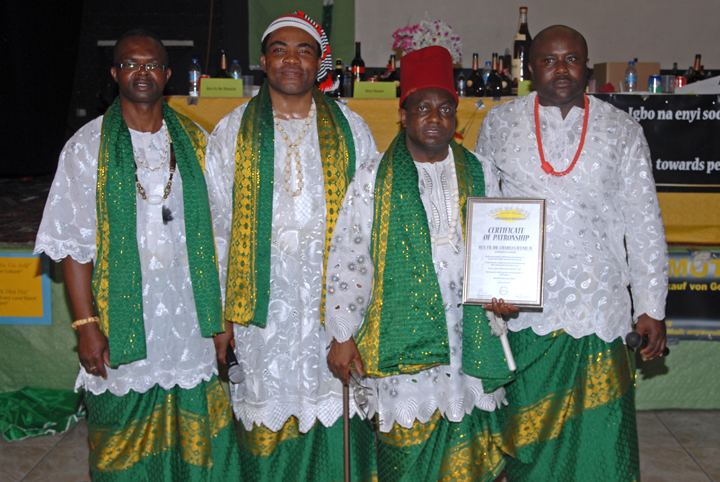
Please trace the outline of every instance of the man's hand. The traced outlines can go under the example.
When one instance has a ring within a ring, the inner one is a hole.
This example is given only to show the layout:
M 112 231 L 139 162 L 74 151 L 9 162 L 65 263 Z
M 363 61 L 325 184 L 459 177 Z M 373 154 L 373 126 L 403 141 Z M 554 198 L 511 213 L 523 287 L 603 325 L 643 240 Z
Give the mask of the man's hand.
M 511 313 L 518 312 L 519 308 L 511 304 L 506 304 L 502 298 L 499 299 L 493 298 L 491 304 L 487 304 L 483 305 L 484 309 L 489 310 L 494 312 L 496 316 L 502 317 L 504 320 Z
M 365 376 L 363 363 L 354 339 L 352 337 L 348 340 L 341 343 L 334 339 L 332 345 L 327 357 L 327 362 L 332 373 L 339 378 L 347 385 L 349 382 L 349 376 L 353 363 L 356 370 L 361 376 Z
M 225 332 L 216 334 L 213 339 L 216 351 L 218 363 L 226 364 L 226 352 L 228 344 L 232 344 L 233 349 L 235 345 L 233 333 L 233 323 L 226 320 L 225 323 Z
M 109 344 L 107 338 L 100 329 L 97 323 L 88 323 L 78 327 L 78 354 L 81 364 L 89 374 L 104 377 L 102 378 L 107 379 L 107 375 L 106 366 L 110 366 Z
M 640 351 L 643 356 L 643 361 L 651 360 L 656 357 L 660 356 L 666 345 L 666 326 L 664 320 L 657 320 L 652 318 L 646 314 L 641 314 L 634 330 L 642 336 L 647 334 L 649 339 L 647 347 Z

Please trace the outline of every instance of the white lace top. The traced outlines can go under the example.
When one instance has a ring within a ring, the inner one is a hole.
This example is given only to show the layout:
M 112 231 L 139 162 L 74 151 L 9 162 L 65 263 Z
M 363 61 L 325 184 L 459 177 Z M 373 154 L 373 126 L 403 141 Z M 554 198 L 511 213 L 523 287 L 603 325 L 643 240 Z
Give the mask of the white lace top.
M 176 386 L 189 389 L 217 374 L 213 339 L 201 337 L 194 303 L 185 238 L 182 193 L 182 177 L 179 167 L 174 174 L 171 193 L 163 204 L 151 205 L 136 193 L 137 213 L 137 236 L 142 273 L 143 311 L 147 348 L 147 358 L 107 370 L 108 380 L 87 373 L 81 368 L 76 385 L 97 394 L 109 390 L 113 395 L 124 396 L 130 389 L 142 394 L 157 384 L 166 389 Z M 44 252 L 56 262 L 68 256 L 81 263 L 94 262 L 96 250 L 96 197 L 97 161 L 99 152 L 102 121 L 101 117 L 86 124 L 67 143 L 60 156 L 58 169 L 51 188 L 38 233 L 34 253 Z M 159 166 L 166 149 L 167 131 L 164 127 L 155 134 L 130 131 L 133 145 L 139 156 L 143 156 L 151 169 Z M 169 158 L 159 170 L 151 171 L 139 164 L 137 175 L 148 196 L 152 194 L 162 195 L 169 176 Z M 163 224 L 162 209 L 163 205 L 170 210 L 173 220 Z
M 265 328 L 234 326 L 237 358 L 246 378 L 239 385 L 231 385 L 234 412 L 248 430 L 261 424 L 274 431 L 280 430 L 290 416 L 298 417 L 301 433 L 310 430 L 318 419 L 324 426 L 331 426 L 342 414 L 342 384 L 330 372 L 326 362 L 327 350 L 325 330 L 320 323 L 320 307 L 325 239 L 325 194 L 316 121 L 314 117 L 304 138 L 298 143 L 304 185 L 300 194 L 294 197 L 285 189 L 285 170 L 288 146 L 275 126 L 275 170 L 273 194 L 273 217 L 271 255 L 270 302 Z M 228 245 L 232 220 L 232 201 L 237 135 L 245 108 L 244 103 L 219 122 L 209 140 L 206 172 L 218 252 L 223 298 L 227 273 Z M 378 153 L 369 127 L 358 115 L 341 105 L 353 133 L 357 166 Z M 280 121 L 284 131 L 295 141 L 305 125 L 307 119 Z M 290 179 L 290 193 L 298 189 L 297 177 L 293 173 Z
M 413 375 L 401 375 L 378 379 L 366 378 L 362 380 L 362 385 L 371 388 L 368 415 L 379 413 L 381 432 L 389 432 L 395 422 L 409 429 L 416 420 L 426 424 L 437 409 L 451 421 L 458 422 L 476 407 L 491 412 L 504 400 L 504 389 L 486 395 L 480 379 L 465 374 L 462 370 L 462 336 L 463 326 L 462 295 L 465 250 L 461 230 L 457 229 L 451 244 L 433 244 L 433 260 L 445 308 L 450 350 L 450 365 L 440 365 Z M 348 192 L 337 223 L 328 264 L 326 316 L 328 337 L 343 342 L 358 332 L 370 302 L 374 269 L 370 249 L 374 209 L 374 192 L 377 169 L 381 156 L 360 166 Z M 452 217 L 452 191 L 457 188 L 457 180 L 452 174 L 453 155 L 450 149 L 449 154 L 444 161 L 431 164 L 415 163 L 419 176 L 419 190 L 428 220 L 430 235 L 436 238 L 448 237 L 449 221 Z
M 588 129 L 582 153 L 574 169 L 563 177 L 548 176 L 541 168 L 535 130 L 533 94 L 493 107 L 483 122 L 476 145 L 477 154 L 491 163 L 495 186 L 501 180 L 502 197 L 546 198 L 545 295 L 544 311 L 537 313 L 522 313 L 508 325 L 514 332 L 530 327 L 540 336 L 562 328 L 576 339 L 593 333 L 608 342 L 631 331 L 631 300 L 627 287 L 631 284 L 635 319 L 645 312 L 654 319 L 664 319 L 668 276 L 668 258 L 666 240 L 652 173 L 650 152 L 641 127 L 631 116 L 603 101 L 590 96 Z M 569 167 L 577 151 L 582 131 L 584 109 L 573 107 L 564 120 L 558 107 L 540 107 L 540 125 L 545 158 L 558 173 Z

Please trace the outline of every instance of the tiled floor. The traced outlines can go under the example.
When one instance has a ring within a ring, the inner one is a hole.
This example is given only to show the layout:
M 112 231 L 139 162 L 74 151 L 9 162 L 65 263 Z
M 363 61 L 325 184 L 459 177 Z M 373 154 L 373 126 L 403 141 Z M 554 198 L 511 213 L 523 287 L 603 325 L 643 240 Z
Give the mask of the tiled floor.
M 720 482 L 720 410 L 694 411 L 684 410 L 638 411 L 638 425 L 641 459 L 642 482 Z M 89 482 L 87 432 L 84 419 L 65 434 L 24 440 L 17 442 L 8 442 L 0 437 L 0 482 Z

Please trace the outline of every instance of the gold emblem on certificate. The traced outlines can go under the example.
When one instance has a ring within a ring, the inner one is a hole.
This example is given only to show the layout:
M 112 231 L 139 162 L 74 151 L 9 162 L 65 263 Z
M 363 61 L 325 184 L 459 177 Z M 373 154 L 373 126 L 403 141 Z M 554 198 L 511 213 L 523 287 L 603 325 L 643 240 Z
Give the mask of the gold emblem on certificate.
M 493 298 L 502 298 L 507 302 L 519 307 L 541 308 L 543 304 L 543 272 L 545 205 L 545 199 L 505 198 L 468 198 L 467 210 L 465 276 L 463 292 L 463 304 L 489 304 Z

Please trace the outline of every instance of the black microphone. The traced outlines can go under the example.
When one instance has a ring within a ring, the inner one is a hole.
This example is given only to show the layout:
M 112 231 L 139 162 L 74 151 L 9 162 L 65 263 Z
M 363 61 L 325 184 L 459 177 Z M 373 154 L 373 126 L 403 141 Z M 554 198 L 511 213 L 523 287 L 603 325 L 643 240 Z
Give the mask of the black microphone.
M 649 344 L 649 338 L 647 334 L 642 336 L 638 333 L 636 331 L 632 331 L 626 335 L 625 339 L 626 343 L 629 348 L 636 348 L 640 350 L 644 349 Z M 670 351 L 668 347 L 665 347 L 661 353 L 661 356 L 668 356 Z
M 229 343 L 226 350 L 226 360 L 228 368 L 228 377 L 230 381 L 236 384 L 241 383 L 244 379 L 244 374 L 242 369 L 239 365 L 233 348 L 231 344 Z

